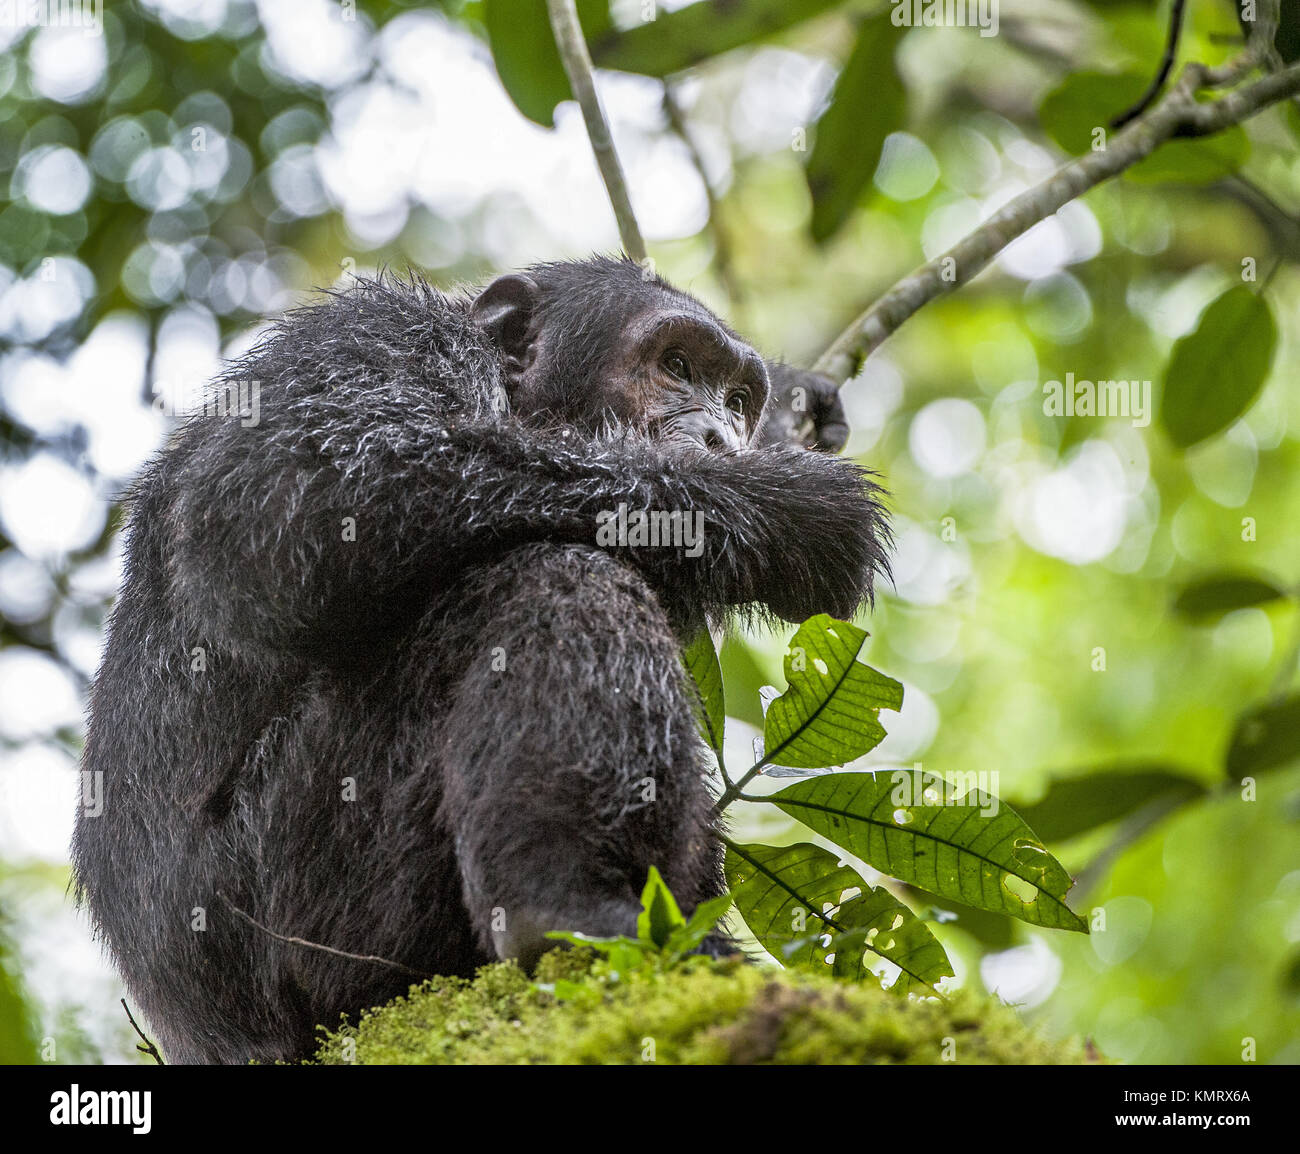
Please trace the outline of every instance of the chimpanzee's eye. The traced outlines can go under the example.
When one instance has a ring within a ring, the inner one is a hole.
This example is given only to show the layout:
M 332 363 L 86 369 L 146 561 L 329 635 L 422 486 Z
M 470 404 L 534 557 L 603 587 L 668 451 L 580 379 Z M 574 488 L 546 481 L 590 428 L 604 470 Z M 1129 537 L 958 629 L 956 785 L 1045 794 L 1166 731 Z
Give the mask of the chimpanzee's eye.
M 669 349 L 665 354 L 662 361 L 663 367 L 673 376 L 684 382 L 688 383 L 692 381 L 691 369 L 688 359 L 682 351 L 677 349 Z
M 746 397 L 744 393 L 738 391 L 730 394 L 726 400 L 726 407 L 733 413 L 740 416 L 745 416 L 746 410 Z

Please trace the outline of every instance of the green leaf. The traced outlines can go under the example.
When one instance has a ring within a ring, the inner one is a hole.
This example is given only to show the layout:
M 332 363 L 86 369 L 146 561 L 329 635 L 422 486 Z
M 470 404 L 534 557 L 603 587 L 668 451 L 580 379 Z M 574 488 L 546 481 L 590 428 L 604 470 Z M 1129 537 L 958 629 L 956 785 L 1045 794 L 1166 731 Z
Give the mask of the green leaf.
M 1194 331 L 1176 342 L 1166 373 L 1161 399 L 1160 420 L 1174 443 L 1182 449 L 1222 431 L 1247 410 L 1266 381 L 1272 363 L 1277 337 L 1277 328 L 1268 301 L 1243 285 L 1234 286 L 1210 303 L 1203 312 Z
M 902 992 L 917 986 L 930 987 L 953 972 L 943 949 L 922 921 L 885 889 L 870 887 L 850 866 L 839 863 L 836 856 L 810 842 L 783 847 L 728 843 L 725 869 L 732 896 L 742 917 L 765 949 L 785 965 L 812 968 L 825 966 L 827 953 L 836 953 L 836 973 L 858 980 L 868 975 L 865 952 L 887 959 L 899 967 L 901 976 L 892 988 Z M 859 895 L 844 900 L 845 891 L 862 890 Z M 819 939 L 829 933 L 829 945 Z
M 1213 574 L 1202 578 L 1183 588 L 1172 605 L 1176 612 L 1191 619 L 1216 621 L 1233 610 L 1263 604 L 1286 597 L 1286 592 L 1269 582 L 1249 575 Z
M 641 899 L 642 908 L 637 921 L 637 937 L 644 943 L 652 943 L 661 949 L 665 947 L 673 930 L 685 926 L 686 922 L 674 897 L 656 868 L 651 865 Z
M 761 945 L 778 960 L 788 965 L 812 965 L 818 958 L 807 937 L 823 921 L 823 908 L 840 904 L 844 892 L 865 884 L 856 872 L 819 846 L 804 842 L 785 847 L 775 847 L 759 844 L 727 844 L 725 864 L 726 879 L 736 908 Z
M 1155 766 L 1108 767 L 1071 777 L 1054 779 L 1040 802 L 1019 808 L 1020 817 L 1044 840 L 1065 840 L 1127 816 L 1142 807 L 1161 800 L 1176 804 L 1204 795 L 1205 785 L 1184 774 Z
M 814 240 L 824 242 L 844 224 L 857 206 L 878 165 L 887 135 L 904 127 L 906 116 L 906 90 L 893 60 L 899 37 L 887 10 L 861 23 L 856 43 L 837 80 L 829 106 L 817 122 L 815 142 L 805 170 L 813 205 L 811 229 Z
M 1120 74 L 1085 71 L 1074 73 L 1044 98 L 1039 107 L 1039 120 L 1045 132 L 1066 152 L 1076 156 L 1092 150 L 1095 140 L 1109 141 L 1117 130 L 1110 128 L 1111 120 L 1135 104 L 1149 86 L 1149 77 L 1132 73 Z M 1249 155 L 1249 139 L 1240 126 L 1234 126 L 1211 137 L 1170 141 L 1126 171 L 1124 178 L 1139 183 L 1172 182 L 1198 184 L 1210 183 L 1238 169 Z
M 686 924 L 673 930 L 669 936 L 666 947 L 667 951 L 676 958 L 685 955 L 700 944 L 711 933 L 734 903 L 730 893 L 699 903 Z
M 703 628 L 683 653 L 683 660 L 697 691 L 697 720 L 702 737 L 714 752 L 721 764 L 723 756 L 725 716 L 725 700 L 722 674 L 717 654 L 708 630 Z
M 1032 924 L 1087 932 L 1087 923 L 1068 908 L 1063 899 L 1073 881 L 1025 822 L 1008 805 L 977 789 L 970 789 L 957 804 L 927 804 L 909 784 L 913 774 L 847 773 L 832 774 L 794 783 L 768 799 L 784 811 L 884 873 L 977 908 L 1009 914 Z M 944 782 L 932 778 L 942 790 Z
M 592 937 L 579 932 L 559 931 L 548 931 L 545 936 L 550 939 L 568 942 L 573 945 L 592 949 L 605 956 L 611 968 L 623 972 L 638 968 L 646 961 L 646 943 L 625 936 L 607 937 Z
M 820 768 L 844 763 L 871 751 L 886 735 L 878 719 L 879 709 L 899 710 L 904 693 L 900 683 L 855 660 L 869 634 L 853 625 L 821 614 L 807 620 L 795 634 L 784 661 L 788 690 L 770 705 L 764 721 L 764 745 L 768 762 L 799 768 Z
M 718 655 L 725 685 L 730 689 L 728 705 L 731 716 L 760 728 L 764 725 L 764 712 L 760 703 L 760 691 L 771 679 L 755 658 L 750 648 L 736 636 L 728 635 L 723 641 Z
M 1226 758 L 1226 767 L 1229 778 L 1239 779 L 1287 765 L 1300 757 L 1300 694 L 1279 701 L 1271 702 L 1242 716 L 1234 730 Z
M 899 967 L 899 975 L 889 988 L 896 993 L 929 992 L 941 979 L 954 975 L 946 953 L 927 925 L 883 887 L 864 886 L 863 893 L 844 902 L 834 918 L 842 930 L 833 934 L 826 950 L 835 955 L 833 974 L 853 979 L 871 973 L 869 966 L 873 960 L 868 954 L 887 959 Z
M 545 127 L 554 127 L 554 108 L 573 96 L 551 29 L 546 0 L 485 0 L 483 16 L 494 61 L 503 86 L 524 116 Z M 608 0 L 576 0 L 580 23 L 589 42 L 607 32 L 611 25 Z
M 672 12 L 663 12 L 654 19 L 623 32 L 609 31 L 588 41 L 597 66 L 663 77 L 687 68 L 719 54 L 769 37 L 836 6 L 841 0 L 748 0 L 744 3 L 719 3 L 715 1 L 689 5 Z

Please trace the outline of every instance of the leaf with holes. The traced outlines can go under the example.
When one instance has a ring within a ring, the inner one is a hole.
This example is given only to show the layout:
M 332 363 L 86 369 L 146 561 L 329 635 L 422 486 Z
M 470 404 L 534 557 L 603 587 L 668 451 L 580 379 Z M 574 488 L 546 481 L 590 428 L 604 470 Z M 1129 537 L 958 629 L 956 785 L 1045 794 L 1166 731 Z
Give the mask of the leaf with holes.
M 764 722 L 764 746 L 767 760 L 778 765 L 812 769 L 843 764 L 870 751 L 886 736 L 878 717 L 880 709 L 899 710 L 904 693 L 901 684 L 856 660 L 869 634 L 857 627 L 822 614 L 807 620 L 794 635 L 785 659 L 786 692 L 770 704 Z
M 1087 923 L 1067 907 L 1064 898 L 1073 881 L 1061 865 L 1048 853 L 1032 830 L 1009 806 L 975 788 L 950 805 L 918 800 L 908 785 L 911 774 L 838 773 L 794 783 L 768 799 L 785 812 L 884 873 L 977 908 L 1008 914 L 1037 925 L 1087 932 Z
M 868 976 L 866 952 L 898 965 L 901 978 L 890 988 L 902 992 L 917 987 L 930 987 L 953 972 L 943 949 L 925 924 L 884 888 L 872 889 L 850 866 L 840 864 L 836 856 L 810 842 L 784 847 L 727 843 L 726 876 L 738 911 L 764 948 L 785 965 L 806 968 L 825 967 L 827 953 L 836 953 L 838 975 L 858 979 Z M 820 940 L 823 933 L 831 935 L 829 945 Z M 845 891 L 862 891 L 845 900 Z
M 718 657 L 708 630 L 703 628 L 683 653 L 683 660 L 696 691 L 697 720 L 701 735 L 722 764 L 725 717 L 725 700 L 723 680 Z
M 927 925 L 885 888 L 864 886 L 863 893 L 846 901 L 833 915 L 839 930 L 833 934 L 825 952 L 834 955 L 832 972 L 837 977 L 856 979 L 872 973 L 870 967 L 878 957 L 898 966 L 898 976 L 888 988 L 894 993 L 931 992 L 939 981 L 954 974 L 946 953 Z
M 1244 285 L 1233 286 L 1206 307 L 1194 331 L 1176 342 L 1167 368 L 1161 396 L 1160 421 L 1177 447 L 1186 448 L 1223 430 L 1248 409 L 1268 378 L 1277 341 L 1277 327 L 1267 300 Z

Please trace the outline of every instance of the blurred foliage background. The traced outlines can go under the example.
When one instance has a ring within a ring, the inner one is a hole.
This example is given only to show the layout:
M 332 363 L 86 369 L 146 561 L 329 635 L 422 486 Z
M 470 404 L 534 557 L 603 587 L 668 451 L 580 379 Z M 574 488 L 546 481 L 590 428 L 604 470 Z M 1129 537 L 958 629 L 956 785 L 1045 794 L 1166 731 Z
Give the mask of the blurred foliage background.
M 988 986 L 1051 1031 L 1089 1034 L 1108 1056 L 1132 1062 L 1300 1062 L 1300 706 L 1295 695 L 1300 577 L 1300 117 L 1294 104 L 1270 109 L 1224 139 L 1182 144 L 1035 227 L 969 287 L 921 310 L 842 392 L 855 430 L 847 451 L 883 472 L 896 514 L 895 580 L 871 618 L 870 664 L 906 682 L 906 703 L 869 763 L 991 775 L 984 784 L 1017 806 L 1079 880 L 1070 900 L 1096 927 L 1088 939 L 948 910 L 933 914 L 963 982 Z M 331 3 L 320 0 L 118 0 L 81 27 L 0 24 L 0 911 L 0 1060 L 137 1060 L 115 980 L 64 892 L 83 708 L 120 569 L 118 501 L 220 360 L 254 341 L 264 317 L 356 272 L 413 267 L 446 287 L 536 260 L 617 248 L 617 233 L 547 27 L 543 0 Z M 994 36 L 973 27 L 899 27 L 881 0 L 746 0 L 670 4 L 585 0 L 579 5 L 638 215 L 660 272 L 712 305 L 768 354 L 807 364 L 879 293 L 1083 146 L 1078 133 L 1121 112 L 1155 72 L 1167 34 L 1168 4 L 1120 0 L 1002 0 Z M 748 636 L 725 645 L 734 771 L 748 764 L 761 684 L 779 684 L 784 637 Z M 1151 382 L 1154 419 L 1051 415 L 1043 385 L 1068 380 Z M 1240 46 L 1231 0 L 1191 3 L 1180 56 L 1218 63 Z M 1243 280 L 1277 334 L 1202 310 Z M 1277 48 L 1295 59 L 1300 5 L 1286 0 Z M 741 817 L 741 834 L 795 840 L 776 817 Z M 1214 427 L 1189 447 L 1186 424 Z

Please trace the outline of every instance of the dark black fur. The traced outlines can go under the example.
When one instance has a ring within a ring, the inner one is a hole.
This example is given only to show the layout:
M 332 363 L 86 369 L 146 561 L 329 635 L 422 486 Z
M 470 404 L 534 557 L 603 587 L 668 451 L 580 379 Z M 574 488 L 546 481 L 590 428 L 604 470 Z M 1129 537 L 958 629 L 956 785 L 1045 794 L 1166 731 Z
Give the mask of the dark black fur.
M 861 468 L 821 454 L 775 448 L 721 455 L 679 452 L 634 435 L 580 433 L 570 426 L 628 312 L 673 292 L 628 263 L 602 260 L 528 270 L 547 295 L 543 322 L 561 335 L 570 406 L 526 420 L 493 409 L 504 388 L 501 355 L 469 317 L 469 298 L 449 298 L 422 283 L 368 282 L 285 318 L 225 379 L 260 381 L 260 425 L 219 416 L 193 418 L 141 478 L 132 494 L 127 569 L 94 693 L 84 768 L 104 775 L 104 814 L 79 813 L 74 852 L 77 886 L 127 983 L 172 1062 L 295 1059 L 311 1051 L 314 1029 L 406 991 L 411 974 L 278 941 L 237 916 L 219 895 L 272 931 L 432 972 L 467 975 L 499 954 L 530 954 L 553 925 L 595 933 L 630 932 L 648 867 L 656 864 L 685 908 L 720 891 L 719 856 L 678 640 L 703 619 L 745 610 L 797 620 L 822 610 L 845 617 L 870 595 L 872 570 L 883 566 L 883 519 Z M 618 506 L 705 512 L 705 554 L 694 561 L 677 548 L 596 549 L 596 513 Z M 356 517 L 357 540 L 343 541 L 342 518 Z M 492 936 L 493 909 L 505 912 L 506 933 Z

